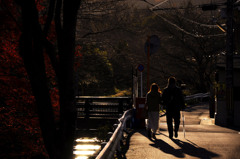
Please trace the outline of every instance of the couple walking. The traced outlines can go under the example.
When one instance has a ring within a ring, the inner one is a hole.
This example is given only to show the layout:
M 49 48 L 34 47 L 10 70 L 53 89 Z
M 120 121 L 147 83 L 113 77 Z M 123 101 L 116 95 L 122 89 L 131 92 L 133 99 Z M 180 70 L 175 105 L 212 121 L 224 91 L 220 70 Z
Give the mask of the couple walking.
M 160 104 L 164 104 L 163 105 L 166 109 L 166 116 L 168 128 L 169 136 L 169 138 L 173 139 L 173 118 L 174 120 L 174 129 L 176 139 L 178 136 L 178 132 L 180 121 L 180 111 L 185 108 L 184 98 L 182 92 L 180 88 L 176 86 L 176 81 L 175 77 L 169 77 L 167 87 L 165 88 L 161 94 L 160 89 L 156 83 L 152 83 L 150 90 L 147 94 L 146 102 L 146 106 L 148 114 L 148 120 L 147 127 L 148 137 L 151 139 L 152 136 L 155 140 L 156 139 L 155 135 L 159 125 L 159 115 L 160 107 L 159 109 Z

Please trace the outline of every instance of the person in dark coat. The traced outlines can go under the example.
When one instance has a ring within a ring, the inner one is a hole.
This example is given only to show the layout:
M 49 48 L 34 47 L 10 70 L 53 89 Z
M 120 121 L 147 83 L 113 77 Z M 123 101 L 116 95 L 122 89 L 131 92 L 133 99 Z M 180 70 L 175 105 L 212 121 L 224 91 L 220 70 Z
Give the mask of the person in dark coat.
M 173 134 L 173 118 L 174 120 L 174 130 L 176 139 L 178 137 L 178 133 L 180 121 L 180 111 L 184 109 L 185 107 L 184 97 L 180 88 L 176 86 L 176 81 L 175 77 L 170 77 L 168 80 L 168 84 L 166 88 L 163 91 L 162 97 L 163 103 L 163 104 L 166 108 L 166 116 L 168 128 L 169 136 L 172 140 Z
M 147 94 L 146 103 L 148 115 L 147 127 L 148 135 L 149 138 L 154 137 L 152 138 L 156 139 L 156 135 L 155 137 L 156 132 L 159 127 L 159 114 L 161 99 L 161 94 L 160 94 L 158 85 L 155 83 L 154 82 L 151 86 L 150 90 Z

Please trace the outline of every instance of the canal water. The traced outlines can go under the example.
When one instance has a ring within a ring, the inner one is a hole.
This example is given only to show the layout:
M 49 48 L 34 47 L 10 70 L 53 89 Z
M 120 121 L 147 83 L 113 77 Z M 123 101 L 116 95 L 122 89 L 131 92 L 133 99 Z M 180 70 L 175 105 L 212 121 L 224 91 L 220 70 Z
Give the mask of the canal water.
M 83 119 L 78 119 L 76 133 L 75 141 L 73 149 L 73 151 L 75 158 L 73 159 L 95 159 L 101 150 L 102 146 L 104 146 L 104 143 L 109 140 L 109 136 L 110 137 L 108 132 L 113 132 L 113 126 L 117 121 L 118 120 L 102 119 L 87 119 L 89 120 Z
M 86 138 L 78 138 L 75 140 L 75 144 L 73 152 L 74 156 L 75 159 L 90 159 L 95 158 L 100 151 L 101 149 L 101 141 L 96 138 L 88 138 L 84 137 Z

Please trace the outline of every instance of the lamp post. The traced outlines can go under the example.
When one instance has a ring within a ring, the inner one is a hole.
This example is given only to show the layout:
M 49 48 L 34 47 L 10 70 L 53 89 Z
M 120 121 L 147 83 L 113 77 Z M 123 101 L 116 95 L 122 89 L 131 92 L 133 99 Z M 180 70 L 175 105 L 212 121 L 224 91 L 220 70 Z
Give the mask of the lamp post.
M 227 3 L 227 21 L 226 23 L 227 27 L 226 46 L 226 103 L 228 116 L 227 121 L 228 125 L 232 125 L 234 121 L 233 119 L 234 112 L 233 93 L 233 55 L 234 51 L 233 30 L 233 8 L 234 0 L 228 0 Z

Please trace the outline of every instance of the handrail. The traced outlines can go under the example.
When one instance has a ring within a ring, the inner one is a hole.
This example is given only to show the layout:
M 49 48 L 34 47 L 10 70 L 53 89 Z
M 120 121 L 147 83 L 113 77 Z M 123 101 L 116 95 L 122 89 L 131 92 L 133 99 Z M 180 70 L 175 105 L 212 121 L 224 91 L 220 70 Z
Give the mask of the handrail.
M 210 95 L 209 91 L 208 93 L 199 93 L 191 95 L 185 97 L 185 101 L 191 100 L 193 99 L 202 98 L 200 99 L 205 98 L 210 96 Z
M 116 150 L 118 149 L 119 151 L 120 147 L 120 139 L 121 141 L 123 131 L 126 127 L 126 121 L 130 118 L 132 117 L 132 109 L 125 111 L 123 115 L 119 120 L 120 123 L 118 125 L 113 134 L 106 145 L 105 146 L 100 152 L 96 158 L 97 159 L 108 159 L 113 158 L 114 155 Z
M 128 100 L 132 98 L 133 97 L 116 97 L 102 96 L 75 96 L 76 99 L 88 99 L 101 100 L 101 99 L 106 100 L 112 99 L 113 100 L 123 99 Z

